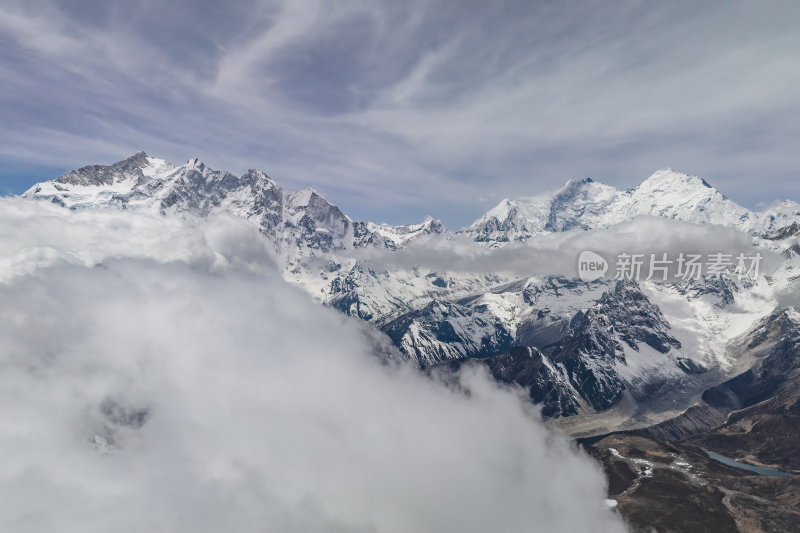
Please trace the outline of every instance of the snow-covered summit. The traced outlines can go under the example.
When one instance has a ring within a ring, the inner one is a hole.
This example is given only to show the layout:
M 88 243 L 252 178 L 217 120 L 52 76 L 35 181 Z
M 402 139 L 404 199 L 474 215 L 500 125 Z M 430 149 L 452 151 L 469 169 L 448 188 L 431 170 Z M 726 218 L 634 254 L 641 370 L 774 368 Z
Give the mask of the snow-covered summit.
M 545 229 L 549 231 L 566 231 L 574 228 L 591 229 L 597 223 L 596 221 L 608 215 L 609 206 L 617 202 L 621 193 L 614 188 L 588 178 L 583 180 L 569 180 L 566 185 L 556 192 L 551 201 L 548 219 Z
M 55 179 L 36 184 L 21 196 L 27 198 L 48 200 L 71 209 L 114 207 L 120 208 L 137 207 L 163 213 L 183 213 L 200 216 L 219 211 L 226 211 L 251 221 L 280 247 L 291 251 L 313 249 L 325 252 L 336 249 L 356 248 L 370 245 L 395 249 L 403 246 L 418 235 L 447 232 L 441 222 L 430 219 L 418 225 L 393 226 L 354 221 L 312 188 L 284 191 L 263 171 L 251 169 L 239 177 L 222 170 L 213 170 L 196 157 L 177 167 L 166 161 L 139 153 L 111 165 L 91 165 L 70 172 Z
M 462 232 L 477 241 L 498 244 L 511 241 L 523 241 L 538 233 L 576 229 L 588 229 L 608 227 L 641 215 L 655 216 L 701 224 L 716 224 L 734 227 L 743 231 L 760 234 L 782 227 L 800 219 L 800 204 L 788 201 L 761 212 L 752 211 L 733 202 L 701 178 L 664 168 L 652 174 L 637 187 L 623 191 L 590 179 L 571 180 L 553 194 L 515 200 L 505 199 Z
M 736 227 L 749 232 L 764 230 L 759 225 L 758 215 L 730 200 L 701 178 L 677 172 L 671 169 L 657 171 L 638 186 L 625 194 L 621 199 L 621 207 L 627 207 L 630 216 L 643 215 L 657 216 L 697 223 L 709 223 Z
M 475 241 L 494 243 L 510 242 L 526 240 L 530 235 L 544 231 L 546 226 L 550 211 L 551 198 L 545 196 L 522 198 L 517 200 L 505 199 L 470 226 L 466 231 Z
M 112 203 L 117 196 L 130 194 L 138 187 L 142 186 L 152 180 L 165 176 L 174 171 L 173 165 L 167 161 L 149 156 L 141 151 L 126 159 L 110 165 L 89 165 L 69 172 L 55 179 L 36 184 L 21 196 L 28 198 L 48 199 L 63 206 L 76 209 Z

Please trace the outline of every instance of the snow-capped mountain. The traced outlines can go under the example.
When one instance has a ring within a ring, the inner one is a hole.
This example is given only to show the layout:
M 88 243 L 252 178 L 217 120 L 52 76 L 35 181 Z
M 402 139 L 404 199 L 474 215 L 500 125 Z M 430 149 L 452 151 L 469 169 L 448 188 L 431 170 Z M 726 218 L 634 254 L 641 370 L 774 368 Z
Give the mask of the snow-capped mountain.
M 455 237 L 439 221 L 429 218 L 418 224 L 395 226 L 353 220 L 313 189 L 283 190 L 262 170 L 250 170 L 241 176 L 211 169 L 195 158 L 180 166 L 141 153 L 109 166 L 87 166 L 30 188 L 24 198 L 49 201 L 73 210 L 93 208 L 144 209 L 167 216 L 202 217 L 225 211 L 252 222 L 273 245 L 284 278 L 303 287 L 318 301 L 381 328 L 410 361 L 421 368 L 483 364 L 496 379 L 523 387 L 548 416 L 580 419 L 583 414 L 614 412 L 614 424 L 645 424 L 673 414 L 687 399 L 720 381 L 741 364 L 727 343 L 777 307 L 776 291 L 791 292 L 800 282 L 800 245 L 796 242 L 800 223 L 800 205 L 790 200 L 758 213 L 735 204 L 700 178 L 665 170 L 656 172 L 636 188 L 624 191 L 590 180 L 572 180 L 553 195 L 504 201 L 458 234 L 480 251 L 559 232 L 607 228 L 644 214 L 698 224 L 720 224 L 738 229 L 787 259 L 771 277 L 748 283 L 709 279 L 675 283 L 627 282 L 602 279 L 589 283 L 562 276 L 523 276 L 500 269 L 489 273 L 450 270 L 371 259 L 413 248 L 420 242 L 448 242 Z M 608 419 L 581 426 L 581 433 L 610 428 Z
M 582 180 L 571 180 L 553 195 L 513 200 L 506 199 L 461 232 L 474 240 L 496 245 L 511 241 L 524 241 L 537 233 L 609 227 L 641 215 L 655 216 L 701 224 L 715 224 L 733 227 L 749 233 L 761 234 L 777 230 L 800 219 L 800 204 L 788 200 L 762 212 L 754 212 L 735 203 L 700 178 L 668 169 L 657 171 L 638 186 L 624 191 L 596 182 L 589 178 Z
M 589 283 L 560 276 L 549 276 L 545 278 L 531 278 L 493 288 L 488 292 L 453 301 L 434 300 L 424 307 L 404 314 L 381 326 L 398 347 L 422 367 L 459 364 L 467 360 L 484 362 L 497 379 L 524 387 L 533 401 L 542 404 L 546 416 L 566 416 L 608 409 L 624 399 L 635 404 L 647 400 L 655 391 L 670 389 L 676 382 L 688 387 L 694 382 L 705 383 L 704 374 L 729 364 L 723 338 L 735 335 L 739 323 L 748 324 L 770 310 L 768 306 L 742 310 L 729 309 L 733 294 L 744 290 L 734 282 L 724 283 L 709 281 L 663 285 L 602 279 Z M 670 305 L 671 315 L 662 314 L 661 305 Z M 680 300 L 685 309 L 676 310 L 675 299 Z M 719 339 L 720 345 L 712 344 L 711 339 Z
M 653 353 L 667 354 L 676 349 L 669 360 L 671 371 L 685 371 L 676 355 L 682 343 L 670 335 L 670 327 L 657 307 L 651 303 L 636 284 L 631 282 L 596 282 L 590 285 L 565 278 L 549 278 L 544 280 L 532 279 L 457 303 L 433 301 L 424 308 L 399 317 L 382 327 L 401 349 L 418 360 L 422 367 L 477 358 L 485 361 L 498 379 L 524 386 L 533 400 L 542 404 L 546 415 L 571 415 L 582 409 L 602 410 L 618 402 L 626 390 L 636 392 L 644 375 L 628 370 L 642 365 L 641 357 L 651 357 Z M 692 362 L 692 368 L 703 368 Z
M 226 211 L 252 221 L 284 251 L 288 244 L 292 250 L 316 249 L 325 252 L 341 249 L 375 246 L 393 249 L 403 245 L 420 235 L 444 233 L 447 229 L 438 221 L 429 219 L 420 224 L 399 226 L 380 225 L 369 222 L 355 222 L 311 188 L 289 191 L 282 189 L 263 171 L 251 169 L 241 176 L 209 168 L 196 157 L 177 167 L 169 162 L 140 153 L 110 166 L 92 165 L 72 171 L 56 179 L 37 184 L 23 194 L 25 198 L 46 199 L 72 209 L 103 207 L 130 208 L 146 208 L 165 214 L 185 213 L 204 217 L 215 211 Z

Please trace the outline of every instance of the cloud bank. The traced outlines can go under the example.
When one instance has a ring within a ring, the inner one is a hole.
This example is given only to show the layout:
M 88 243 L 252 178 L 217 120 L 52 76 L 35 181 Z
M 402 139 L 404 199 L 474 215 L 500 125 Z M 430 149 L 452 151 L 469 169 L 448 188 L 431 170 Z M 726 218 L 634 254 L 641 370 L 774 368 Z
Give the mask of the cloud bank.
M 610 264 L 610 270 L 605 277 L 614 278 L 616 259 L 619 254 L 644 254 L 644 271 L 646 276 L 651 254 L 656 254 L 657 260 L 665 254 L 673 262 L 681 253 L 706 255 L 718 253 L 729 254 L 735 258 L 741 253 L 748 257 L 760 252 L 762 258 L 759 273 L 771 273 L 781 265 L 785 258 L 775 251 L 761 245 L 749 236 L 735 229 L 718 225 L 692 223 L 651 216 L 640 216 L 609 228 L 538 234 L 524 243 L 514 243 L 498 248 L 490 248 L 458 234 L 451 239 L 424 236 L 411 242 L 407 248 L 388 254 L 373 249 L 355 250 L 352 255 L 361 262 L 380 270 L 406 269 L 421 267 L 436 271 L 476 273 L 488 273 L 505 272 L 520 277 L 557 275 L 577 278 L 578 257 L 585 250 L 597 252 Z M 670 267 L 671 277 L 677 266 Z
M 249 224 L 226 218 L 195 224 L 142 214 L 107 211 L 75 213 L 40 203 L 0 199 L 0 274 L 0 474 L 0 528 L 15 531 L 193 531 L 368 532 L 448 531 L 623 531 L 623 527 L 604 505 L 604 480 L 598 465 L 538 421 L 537 414 L 515 391 L 501 389 L 480 373 L 464 373 L 458 379 L 469 395 L 422 376 L 406 366 L 387 364 L 374 355 L 377 349 L 390 350 L 377 335 L 334 311 L 319 306 L 276 276 L 261 238 Z

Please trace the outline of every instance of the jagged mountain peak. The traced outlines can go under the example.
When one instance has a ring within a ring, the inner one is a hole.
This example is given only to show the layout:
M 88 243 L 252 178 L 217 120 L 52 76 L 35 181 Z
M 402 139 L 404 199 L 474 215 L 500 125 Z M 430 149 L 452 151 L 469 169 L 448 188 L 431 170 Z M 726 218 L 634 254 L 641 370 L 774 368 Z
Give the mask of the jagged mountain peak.
M 493 244 L 526 240 L 533 234 L 544 231 L 550 212 L 552 197 L 545 195 L 543 196 L 523 198 L 516 200 L 506 198 L 471 225 L 460 232 L 468 235 L 476 241 Z
M 204 216 L 214 211 L 224 210 L 251 220 L 280 247 L 287 246 L 301 255 L 306 248 L 326 252 L 334 249 L 373 246 L 397 249 L 419 235 L 447 232 L 442 223 L 433 219 L 422 223 L 403 226 L 376 225 L 364 222 L 355 223 L 336 206 L 311 187 L 294 190 L 283 190 L 263 171 L 251 168 L 241 176 L 210 168 L 197 157 L 189 158 L 185 164 L 177 167 L 166 161 L 139 152 L 130 157 L 108 166 L 94 165 L 75 170 L 58 178 L 37 184 L 22 195 L 26 198 L 44 199 L 71 209 L 106 207 L 133 207 L 149 209 L 161 213 L 186 213 Z
M 446 232 L 447 229 L 443 222 L 430 216 L 426 216 L 421 223 L 394 226 L 386 223 L 380 224 L 373 224 L 374 227 L 390 230 L 397 234 L 406 234 L 419 233 L 438 234 Z
M 641 215 L 654 216 L 702 224 L 716 224 L 729 226 L 758 235 L 787 226 L 800 220 L 800 204 L 788 201 L 763 212 L 753 212 L 733 202 L 703 179 L 668 168 L 656 171 L 636 187 L 624 191 L 588 178 L 570 180 L 553 194 L 529 198 L 505 199 L 461 232 L 476 241 L 496 245 L 514 241 L 524 241 L 537 233 L 566 231 L 576 229 L 585 230 L 608 227 Z
M 146 152 L 142 151 L 137 151 L 136 153 L 129 157 L 115 164 L 119 165 L 120 163 L 129 165 L 133 165 L 141 167 L 146 167 L 149 163 L 150 157 Z
M 595 181 L 591 178 L 584 178 L 580 179 L 570 179 L 552 195 L 552 199 L 567 198 L 589 195 L 596 191 L 611 190 L 618 192 L 614 188 Z
M 198 157 L 193 157 L 188 160 L 184 166 L 187 170 L 196 169 L 201 171 L 207 167 Z
M 287 195 L 292 205 L 301 206 L 307 206 L 313 203 L 323 200 L 328 201 L 312 187 L 303 187 L 303 188 L 288 192 Z
M 435 233 L 440 233 L 447 230 L 444 223 L 439 219 L 433 217 L 428 214 L 421 223 L 405 225 L 399 227 L 426 229 Z
M 136 180 L 144 178 L 143 170 L 152 164 L 149 157 L 145 152 L 141 151 L 125 159 L 109 165 L 89 165 L 69 172 L 51 181 L 61 184 L 79 186 L 93 186 L 112 185 L 119 182 L 132 179 Z
M 361 227 L 369 236 L 365 242 L 369 242 L 376 243 L 382 241 L 381 247 L 392 249 L 402 248 L 412 241 L 420 237 L 427 235 L 450 235 L 444 224 L 439 220 L 427 216 L 422 223 L 394 226 L 386 223 L 378 224 L 372 222 L 362 223 L 357 223 L 356 226 L 360 231 Z
M 554 195 L 557 196 L 570 193 L 570 192 L 583 190 L 588 187 L 592 186 L 592 184 L 597 184 L 592 178 L 588 177 L 586 178 L 572 178 L 567 181 Z M 601 186 L 604 184 L 599 184 Z
M 255 179 L 264 181 L 268 181 L 273 182 L 272 178 L 268 174 L 262 170 L 253 168 L 249 168 L 242 176 L 250 176 Z
M 422 227 L 426 229 L 429 233 L 443 233 L 447 231 L 445 224 L 439 219 L 434 218 L 430 216 L 426 216 L 426 217 L 422 223 Z
M 252 188 L 264 190 L 275 189 L 279 187 L 266 172 L 256 169 L 248 169 L 239 179 L 244 183 L 249 184 Z

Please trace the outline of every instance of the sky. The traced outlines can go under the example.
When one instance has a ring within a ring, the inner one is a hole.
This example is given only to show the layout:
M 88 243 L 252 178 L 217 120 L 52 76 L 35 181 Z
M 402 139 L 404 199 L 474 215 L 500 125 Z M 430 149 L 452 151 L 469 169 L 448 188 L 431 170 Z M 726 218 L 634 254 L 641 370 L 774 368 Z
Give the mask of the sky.
M 245 220 L 223 215 L 195 222 L 134 211 L 111 210 L 72 212 L 47 203 L 0 197 L 0 269 L 0 456 L 0 530 L 22 532 L 68 531 L 125 533 L 146 531 L 326 533 L 485 532 L 623 532 L 619 516 L 607 509 L 603 468 L 556 429 L 547 427 L 525 393 L 496 384 L 486 373 L 470 368 L 443 382 L 408 365 L 394 364 L 380 355 L 401 357 L 388 338 L 355 319 L 313 302 L 306 293 L 282 280 L 257 229 Z
M 398 224 L 418 221 L 430 214 L 454 228 L 466 225 L 506 197 L 531 196 L 556 189 L 570 178 L 590 177 L 623 188 L 634 186 L 658 169 L 668 167 L 702 177 L 737 202 L 752 209 L 785 197 L 798 201 L 798 147 L 800 143 L 800 4 L 794 2 L 500 1 L 496 2 L 392 1 L 363 2 L 299 0 L 267 2 L 154 1 L 116 2 L 0 0 L 0 194 L 17 194 L 37 182 L 87 164 L 116 162 L 140 150 L 179 164 L 196 155 L 210 167 L 237 172 L 260 167 L 285 188 L 313 186 L 354 219 Z

